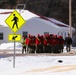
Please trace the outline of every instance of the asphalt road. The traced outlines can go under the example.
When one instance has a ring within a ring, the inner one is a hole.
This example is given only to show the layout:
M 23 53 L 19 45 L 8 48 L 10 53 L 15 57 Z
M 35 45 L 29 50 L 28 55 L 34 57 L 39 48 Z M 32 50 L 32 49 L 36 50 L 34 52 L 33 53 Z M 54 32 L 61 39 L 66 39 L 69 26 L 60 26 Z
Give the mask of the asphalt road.
M 15 54 L 15 56 L 75 56 L 76 54 L 76 53 L 72 54 L 74 53 L 35 53 L 37 54 L 33 53 L 26 53 L 24 54 Z M 14 56 L 14 54 L 10 53 L 12 54 L 7 53 L 9 54 L 0 54 L 0 58 L 2 58 Z
M 23 55 L 21 50 L 16 50 L 15 52 L 15 56 L 75 56 L 76 55 L 76 51 L 72 51 L 67 53 L 68 52 L 60 53 L 24 53 Z M 14 50 L 0 50 L 0 58 L 11 57 L 9 56 L 14 56 Z

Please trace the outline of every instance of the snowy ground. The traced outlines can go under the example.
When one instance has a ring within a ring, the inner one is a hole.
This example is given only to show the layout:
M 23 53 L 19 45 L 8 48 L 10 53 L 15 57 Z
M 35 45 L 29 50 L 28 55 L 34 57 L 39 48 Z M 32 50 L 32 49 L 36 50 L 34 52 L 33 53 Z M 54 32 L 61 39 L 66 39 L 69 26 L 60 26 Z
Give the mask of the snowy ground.
M 76 75 L 76 55 L 72 56 L 48 56 L 44 55 L 30 56 L 32 55 L 28 56 L 29 55 L 25 56 L 16 56 L 15 61 L 15 68 L 13 68 L 13 56 L 4 58 L 0 58 L 0 75 L 42 75 L 40 74 L 45 75 Z M 9 50 L 8 49 L 12 50 L 13 49 L 13 45 L 12 43 L 8 43 L 8 44 L 5 43 L 0 45 L 0 49 L 5 50 L 5 49 Z M 21 45 L 17 43 L 16 45 L 16 49 L 21 49 Z M 58 62 L 59 60 L 63 61 L 62 63 Z M 1 48 L 6 47 L 3 49 Z M 66 52 L 65 49 L 64 52 Z M 74 48 L 73 50 L 75 50 Z
M 23 56 L 19 57 L 16 57 L 15 68 L 13 68 L 13 57 L 3 58 L 0 59 L 0 75 L 42 75 L 40 74 L 45 75 L 68 75 L 66 74 L 71 75 L 76 75 L 76 56 Z M 58 60 L 62 60 L 64 62 L 60 63 L 58 62 Z

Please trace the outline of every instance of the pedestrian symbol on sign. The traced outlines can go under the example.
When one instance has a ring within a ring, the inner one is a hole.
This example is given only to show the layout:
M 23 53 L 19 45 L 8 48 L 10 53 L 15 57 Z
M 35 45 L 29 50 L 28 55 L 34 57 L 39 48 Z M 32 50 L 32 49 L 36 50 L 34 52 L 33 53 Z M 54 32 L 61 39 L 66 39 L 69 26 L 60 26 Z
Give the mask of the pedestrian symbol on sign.
M 16 10 L 14 11 L 7 17 L 5 21 L 6 23 L 11 29 L 14 33 L 18 31 L 26 22 L 20 14 L 20 12 L 19 14 Z
M 18 16 L 17 18 L 15 14 L 13 14 L 14 18 L 10 21 L 14 21 L 12 28 L 13 29 L 16 24 L 16 28 L 18 29 L 18 23 L 17 23 L 19 19 L 18 20 Z

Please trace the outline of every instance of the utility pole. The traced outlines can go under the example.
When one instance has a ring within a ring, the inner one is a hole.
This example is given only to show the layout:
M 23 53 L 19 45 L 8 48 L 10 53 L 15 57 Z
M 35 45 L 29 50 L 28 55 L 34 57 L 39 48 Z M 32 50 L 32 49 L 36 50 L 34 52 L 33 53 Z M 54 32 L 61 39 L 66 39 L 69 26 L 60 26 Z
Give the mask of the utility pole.
M 72 0 L 69 0 L 69 31 L 71 38 L 72 36 Z

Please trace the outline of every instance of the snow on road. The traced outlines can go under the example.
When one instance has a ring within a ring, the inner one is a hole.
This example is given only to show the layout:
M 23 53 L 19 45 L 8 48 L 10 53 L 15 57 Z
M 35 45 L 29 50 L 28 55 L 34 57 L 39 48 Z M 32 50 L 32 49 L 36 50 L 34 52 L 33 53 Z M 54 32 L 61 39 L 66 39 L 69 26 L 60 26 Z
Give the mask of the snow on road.
M 76 75 L 76 56 L 19 56 L 21 57 L 18 56 L 16 57 L 15 68 L 13 68 L 13 57 L 3 58 L 0 59 L 0 75 L 42 75 L 40 74 L 45 75 L 68 75 L 66 74 L 72 75 Z M 58 62 L 58 60 L 62 60 L 64 62 L 60 63 Z
M 56 56 L 58 55 L 54 56 L 50 56 L 50 54 L 46 56 L 47 55 L 43 55 L 41 54 L 32 56 L 31 54 L 30 56 L 25 54 L 23 55 L 25 56 L 16 56 L 15 59 L 15 68 L 13 68 L 13 56 L 8 57 L 4 58 L 1 57 L 0 60 L 0 75 L 76 75 L 76 54 L 75 56 L 76 52 L 74 48 L 73 51 L 75 51 L 74 56 L 72 53 L 72 56 Z M 4 55 L 7 51 L 9 53 L 13 53 L 13 48 L 14 46 L 13 45 L 15 44 L 11 43 L 3 43 L 5 44 L 1 44 L 0 47 L 0 52 L 3 52 Z M 21 45 L 18 43 L 16 43 L 16 49 L 20 49 L 21 49 Z M 65 52 L 61 54 L 63 54 L 67 53 L 66 52 L 65 48 L 64 51 Z M 58 62 L 60 59 L 62 62 L 63 63 Z M 19 50 L 20 54 L 22 52 Z M 68 52 L 67 54 L 69 54 Z M 17 52 L 18 54 L 18 51 Z M 5 51 L 5 53 L 4 52 Z

